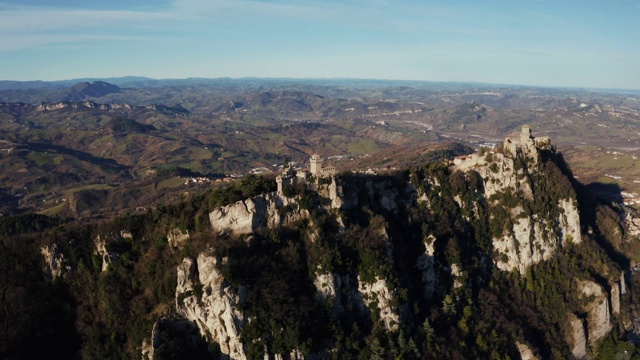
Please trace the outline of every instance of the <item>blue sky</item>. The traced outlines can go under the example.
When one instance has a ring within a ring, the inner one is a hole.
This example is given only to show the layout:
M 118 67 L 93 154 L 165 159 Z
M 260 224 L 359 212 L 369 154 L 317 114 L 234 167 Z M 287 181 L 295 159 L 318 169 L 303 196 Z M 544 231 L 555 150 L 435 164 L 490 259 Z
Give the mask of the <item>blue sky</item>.
M 148 76 L 153 78 L 228 77 L 359 78 L 446 81 L 471 81 L 510 84 L 640 89 L 640 0 L 488 0 L 480 1 L 292 0 L 269 1 L 255 0 L 55 0 L 0 0 L 0 80 L 54 80 L 90 77 Z

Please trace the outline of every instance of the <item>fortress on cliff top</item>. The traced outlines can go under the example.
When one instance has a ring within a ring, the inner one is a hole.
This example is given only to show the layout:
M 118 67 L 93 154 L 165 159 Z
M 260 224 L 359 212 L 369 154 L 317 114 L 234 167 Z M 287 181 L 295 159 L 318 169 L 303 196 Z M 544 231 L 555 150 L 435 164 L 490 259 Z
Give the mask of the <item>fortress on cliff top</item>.
M 524 125 L 521 130 L 519 138 L 514 138 L 506 137 L 502 145 L 502 149 L 496 148 L 487 150 L 496 156 L 500 156 L 509 155 L 514 158 L 516 157 L 518 152 L 525 154 L 534 154 L 539 149 L 548 148 L 552 147 L 550 137 L 533 137 L 531 133 L 531 129 L 529 125 Z M 484 164 L 486 162 L 484 154 L 480 153 L 473 153 L 473 154 L 458 156 L 449 163 L 461 170 L 465 170 L 476 165 Z
M 287 185 L 294 185 L 300 183 L 306 183 L 309 177 L 314 176 L 317 178 L 326 177 L 331 177 L 337 173 L 337 169 L 333 166 L 324 168 L 322 164 L 323 160 L 318 154 L 313 154 L 310 159 L 309 173 L 303 170 L 296 171 L 289 163 L 289 167 L 283 168 L 281 175 L 276 176 L 277 189 L 278 195 L 283 195 L 283 187 Z
M 544 147 L 552 145 L 549 137 L 533 137 L 531 133 L 531 129 L 529 125 L 524 125 L 521 131 L 519 140 L 506 137 L 503 144 L 503 147 L 505 154 L 510 153 L 515 157 L 518 149 L 525 151 L 529 151 Z

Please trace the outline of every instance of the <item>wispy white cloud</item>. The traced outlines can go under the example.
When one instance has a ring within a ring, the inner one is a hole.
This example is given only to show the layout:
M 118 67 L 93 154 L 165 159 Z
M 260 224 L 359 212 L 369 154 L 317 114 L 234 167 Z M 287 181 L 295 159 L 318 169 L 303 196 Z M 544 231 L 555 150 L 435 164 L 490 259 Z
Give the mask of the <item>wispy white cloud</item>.
M 10 38 L 12 45 L 0 46 L 0 51 L 23 48 L 57 42 L 66 43 L 94 33 L 96 41 L 118 39 L 117 35 L 130 33 L 135 34 L 160 30 L 169 32 L 187 29 L 205 29 L 221 22 L 229 22 L 275 21 L 285 19 L 292 19 L 300 21 L 332 18 L 337 13 L 316 3 L 278 2 L 251 0 L 174 0 L 167 7 L 147 10 L 111 10 L 80 8 L 57 8 L 50 6 L 23 6 L 0 3 L 0 35 L 5 43 Z M 128 39 L 137 39 L 133 35 Z M 110 33 L 114 36 L 104 36 Z
M 143 41 L 147 42 L 155 40 L 149 37 L 131 36 L 103 35 L 87 35 L 65 34 L 52 33 L 50 34 L 25 34 L 14 36 L 3 36 L 2 42 L 0 42 L 0 52 L 13 51 L 30 48 L 38 47 L 51 44 L 87 43 L 104 42 L 132 42 Z
M 101 10 L 81 9 L 59 9 L 48 7 L 39 7 L 28 6 L 24 7 L 14 7 L 7 9 L 0 10 L 0 31 L 5 32 L 12 32 L 19 33 L 27 31 L 37 31 L 59 29 L 97 28 L 122 24 L 130 24 L 156 22 L 170 19 L 170 14 L 167 12 L 154 12 Z
M 175 0 L 172 4 L 170 12 L 186 16 L 215 17 L 229 15 L 259 15 L 263 17 L 272 18 L 317 19 L 327 16 L 333 16 L 337 13 L 336 8 L 342 5 L 332 3 L 328 7 L 327 3 L 315 1 L 271 1 L 249 0 Z

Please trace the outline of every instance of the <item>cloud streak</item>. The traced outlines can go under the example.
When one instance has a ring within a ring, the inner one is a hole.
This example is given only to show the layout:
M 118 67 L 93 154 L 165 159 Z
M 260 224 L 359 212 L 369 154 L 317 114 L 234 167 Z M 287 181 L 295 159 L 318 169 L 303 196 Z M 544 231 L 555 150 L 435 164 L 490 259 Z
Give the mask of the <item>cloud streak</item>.
M 0 0 L 0 69 L 14 78 L 29 63 L 42 69 L 42 73 L 61 71 L 104 71 L 112 66 L 119 73 L 144 71 L 167 74 L 261 76 L 269 75 L 326 76 L 394 77 L 427 79 L 437 75 L 459 79 L 485 73 L 504 80 L 507 76 L 538 77 L 527 69 L 534 68 L 542 73 L 554 67 L 575 72 L 576 82 L 582 82 L 585 74 L 606 74 L 609 69 L 595 67 L 610 61 L 622 62 L 627 73 L 640 73 L 631 59 L 639 52 L 632 45 L 638 42 L 638 23 L 632 19 L 637 0 L 615 0 L 605 5 L 590 1 L 581 6 L 572 7 L 578 1 L 494 0 L 480 4 L 474 1 L 358 0 L 156 0 L 151 5 L 119 0 L 99 8 L 91 7 L 92 0 L 83 5 L 80 0 L 60 0 L 68 5 L 9 5 L 7 1 L 17 2 L 22 0 Z
M 299 21 L 332 18 L 336 13 L 321 6 L 284 2 L 272 2 L 249 0 L 236 0 L 232 1 L 222 0 L 209 1 L 199 0 L 176 0 L 164 8 L 144 11 L 136 10 L 108 10 L 73 8 L 56 8 L 48 6 L 21 6 L 0 4 L 0 35 L 7 44 L 0 46 L 0 51 L 7 51 L 54 43 L 65 43 L 87 38 L 87 34 L 93 34 L 95 40 L 113 40 L 121 37 L 134 40 L 148 38 L 134 36 L 122 37 L 121 34 L 136 34 L 155 31 L 178 31 L 191 28 L 210 28 L 211 24 L 234 21 L 239 22 L 256 20 L 267 21 L 282 19 L 294 19 Z
M 0 11 L 0 31 L 5 32 L 32 32 L 45 30 L 91 28 L 95 28 L 127 24 L 157 22 L 170 19 L 170 13 L 155 12 L 100 10 L 78 9 L 58 9 L 46 7 L 22 7 Z

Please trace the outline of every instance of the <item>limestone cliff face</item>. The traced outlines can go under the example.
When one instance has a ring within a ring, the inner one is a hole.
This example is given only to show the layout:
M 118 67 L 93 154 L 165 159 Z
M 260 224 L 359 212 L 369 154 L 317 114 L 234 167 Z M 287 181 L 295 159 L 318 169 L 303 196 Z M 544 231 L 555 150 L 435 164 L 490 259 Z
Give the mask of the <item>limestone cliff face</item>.
M 469 166 L 449 168 L 438 164 L 410 174 L 411 183 L 401 176 L 373 176 L 350 175 L 308 185 L 319 199 L 313 208 L 336 223 L 331 229 L 315 228 L 321 222 L 300 206 L 300 199 L 284 197 L 275 193 L 261 195 L 219 208 L 209 214 L 214 231 L 237 235 L 250 233 L 264 227 L 276 228 L 301 219 L 309 219 L 308 227 L 295 228 L 302 235 L 294 240 L 324 246 L 330 245 L 328 234 L 339 240 L 354 224 L 371 233 L 367 238 L 383 239 L 386 246 L 377 247 L 374 263 L 394 265 L 377 273 L 354 269 L 317 267 L 310 280 L 316 288 L 315 301 L 329 304 L 333 316 L 350 310 L 369 317 L 390 332 L 397 331 L 408 316 L 406 304 L 400 304 L 402 289 L 392 271 L 411 268 L 421 277 L 425 300 L 442 302 L 444 294 L 487 280 L 486 276 L 497 270 L 526 274 L 529 267 L 553 257 L 565 246 L 583 242 L 577 200 L 573 190 L 559 191 L 552 179 L 563 179 L 562 169 L 549 153 L 538 154 L 536 148 L 527 148 L 526 153 L 508 154 L 495 153 Z M 220 260 L 209 254 L 201 254 L 196 262 L 186 258 L 178 271 L 177 306 L 181 314 L 195 322 L 208 339 L 220 344 L 222 352 L 233 358 L 242 358 L 244 354 L 238 333 L 247 320 L 239 309 L 243 295 L 233 293 L 213 266 Z M 567 320 L 571 353 L 577 358 L 585 358 L 612 329 L 612 314 L 620 313 L 620 290 L 617 284 L 602 287 L 595 282 L 577 280 L 584 309 L 573 309 Z M 536 343 L 526 338 L 516 346 L 522 358 L 533 359 L 546 353 Z M 412 258 L 415 262 L 398 266 L 399 253 L 418 250 L 420 254 Z M 385 223 L 378 234 L 372 227 L 379 222 Z M 404 231 L 408 228 L 416 229 L 410 239 Z M 462 254 L 475 256 L 473 263 L 466 261 Z M 413 242 L 410 249 L 404 247 L 409 241 Z
M 130 240 L 133 238 L 131 233 L 127 231 L 122 231 L 118 234 L 113 233 L 102 236 L 98 234 L 94 240 L 94 255 L 100 256 L 102 260 L 102 272 L 107 271 L 109 267 L 113 264 L 118 263 L 119 259 L 119 254 L 115 252 L 110 252 L 107 248 L 107 244 L 117 243 L 121 242 L 127 239 Z
M 514 159 L 499 153 L 492 154 L 492 160 L 475 166 L 470 169 L 478 172 L 484 181 L 484 194 L 487 199 L 495 194 L 503 192 L 508 188 L 515 192 L 520 188 L 524 197 L 531 197 L 532 192 L 530 186 L 526 180 L 518 177 L 519 173 L 515 169 Z
M 141 347 L 141 354 L 143 360 L 153 360 L 154 356 L 154 352 L 158 345 L 160 341 L 159 321 L 156 321 L 153 326 L 151 333 L 150 338 L 144 339 Z
M 341 300 L 340 292 L 342 291 L 343 285 L 342 277 L 337 274 L 326 272 L 319 268 L 316 272 L 314 280 L 314 285 L 317 291 L 316 298 L 325 302 L 330 302 L 333 304 L 334 312 L 340 313 L 344 310 Z
M 580 281 L 578 287 L 581 295 L 588 303 L 583 307 L 587 313 L 587 327 L 589 343 L 592 347 L 606 336 L 612 328 L 611 317 L 609 310 L 609 294 L 603 290 L 601 286 L 592 281 Z
M 568 341 L 571 346 L 571 352 L 573 356 L 577 359 L 583 359 L 587 357 L 587 351 L 586 336 L 585 329 L 583 321 L 573 314 L 571 312 L 568 317 L 568 321 L 570 328 L 570 333 Z
M 57 244 L 51 244 L 53 245 L 43 246 L 39 249 L 44 260 L 45 265 L 44 270 L 46 277 L 50 280 L 52 280 L 59 277 L 64 276 L 66 272 L 70 271 L 71 267 L 68 265 L 63 253 L 59 251 Z
M 610 292 L 611 308 L 612 314 L 616 315 L 620 313 L 620 291 L 619 287 L 617 283 L 612 283 Z
M 246 359 L 240 339 L 240 331 L 243 325 L 247 320 L 239 309 L 246 296 L 246 289 L 239 288 L 239 294 L 235 294 L 219 272 L 216 267 L 220 259 L 211 253 L 200 253 L 196 261 L 186 257 L 177 269 L 176 308 L 179 314 L 195 323 L 203 336 L 210 341 L 219 344 L 221 353 L 232 359 Z
M 359 286 L 358 289 L 366 305 L 371 308 L 375 304 L 376 309 L 372 309 L 372 311 L 379 311 L 380 318 L 388 332 L 397 330 L 400 323 L 400 318 L 398 312 L 397 306 L 394 306 L 394 300 L 395 296 L 394 291 L 390 290 L 386 281 L 377 277 L 373 283 L 365 283 L 359 276 L 358 281 Z
M 144 339 L 141 345 L 141 356 L 143 360 L 153 360 L 157 350 L 163 346 L 168 339 L 166 336 L 163 336 L 163 332 L 171 334 L 179 334 L 184 337 L 185 340 L 191 344 L 196 344 L 202 342 L 199 330 L 194 323 L 186 319 L 176 318 L 160 318 L 153 323 L 150 336 Z
M 425 287 L 425 294 L 428 299 L 432 298 L 435 292 L 435 290 L 438 284 L 438 278 L 435 263 L 435 238 L 433 235 L 429 235 L 424 241 L 423 243 L 425 247 L 425 252 L 419 256 L 416 265 L 422 274 L 422 281 Z
M 243 200 L 227 206 L 220 207 L 209 214 L 210 222 L 214 231 L 229 232 L 236 235 L 250 233 L 261 227 L 271 227 L 283 225 L 309 216 L 308 211 L 300 208 L 296 200 L 279 196 L 275 193 L 270 193 Z
M 544 260 L 551 258 L 558 248 L 564 245 L 569 241 L 576 243 L 581 243 L 580 220 L 576 198 L 563 198 L 558 201 L 559 216 L 555 219 L 544 218 L 546 214 L 529 213 L 519 204 L 508 209 L 508 216 L 512 226 L 504 230 L 501 236 L 493 237 L 494 263 L 497 268 L 506 271 L 517 269 L 521 274 L 530 266 Z M 528 169 L 516 164 L 513 157 L 497 153 L 491 154 L 490 161 L 483 161 L 470 166 L 463 165 L 455 167 L 454 170 L 474 171 L 478 173 L 482 179 L 483 185 L 483 198 L 493 207 L 502 206 L 498 199 L 506 195 L 533 201 L 533 191 L 527 172 L 536 172 L 539 160 L 535 149 L 527 149 L 526 153 L 518 156 L 526 156 L 529 162 Z
M 364 205 L 364 202 L 368 206 L 386 211 L 396 215 L 403 205 L 410 200 L 412 194 L 405 193 L 400 189 L 398 185 L 391 181 L 383 179 L 375 181 L 371 179 L 366 180 L 358 181 L 348 184 L 343 184 L 342 195 L 343 204 L 340 208 L 345 210 L 357 208 Z
M 314 279 L 314 284 L 317 290 L 317 300 L 333 304 L 333 313 L 341 313 L 347 308 L 355 309 L 363 314 L 367 314 L 371 311 L 375 311 L 378 317 L 388 331 L 394 331 L 398 329 L 398 325 L 401 323 L 395 290 L 390 289 L 386 280 L 376 277 L 374 282 L 370 283 L 365 282 L 360 276 L 357 280 L 357 289 L 348 276 L 341 276 L 333 273 L 319 272 Z M 344 293 L 346 298 L 341 297 Z
M 173 248 L 180 248 L 184 247 L 185 243 L 190 239 L 190 235 L 188 230 L 183 231 L 177 228 L 176 228 L 168 232 L 167 237 L 168 244 Z
M 527 344 L 523 343 L 516 342 L 516 346 L 520 354 L 521 360 L 537 360 L 540 359 L 536 356 L 534 354 L 530 347 Z
M 298 198 L 289 198 L 272 193 L 257 196 L 215 209 L 209 215 L 210 222 L 214 231 L 227 232 L 236 235 L 251 233 L 260 228 L 282 226 L 301 219 L 309 217 L 309 211 L 300 207 Z M 339 178 L 332 176 L 329 184 L 311 185 L 317 192 L 319 196 L 327 200 L 327 204 L 321 206 L 325 211 L 336 210 L 345 210 L 354 209 L 362 205 L 359 198 L 361 191 L 365 191 L 367 204 L 395 214 L 412 194 L 401 193 L 393 182 L 388 180 L 378 181 L 369 180 L 357 185 L 351 184 L 345 189 Z
M 590 346 L 593 350 L 597 344 L 609 333 L 613 326 L 611 319 L 611 315 L 609 304 L 612 303 L 612 309 L 614 313 L 619 312 L 619 291 L 615 283 L 608 294 L 600 285 L 595 282 L 588 280 L 583 281 L 577 280 L 579 296 L 581 297 L 583 304 L 583 311 L 587 314 L 585 319 L 578 318 L 575 314 L 570 313 L 567 320 L 570 326 L 569 339 L 569 343 L 573 345 L 572 350 L 572 354 L 578 359 L 587 358 L 587 350 Z
M 558 207 L 562 210 L 558 220 L 560 226 L 563 245 L 568 241 L 574 241 L 577 243 L 581 242 L 581 231 L 580 220 L 577 203 L 575 199 L 566 198 L 559 201 Z

